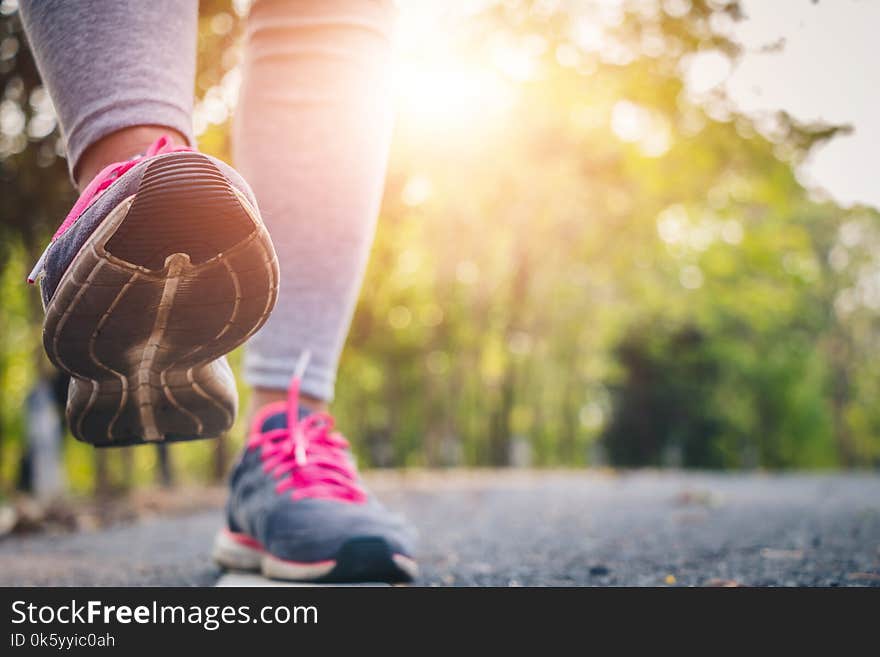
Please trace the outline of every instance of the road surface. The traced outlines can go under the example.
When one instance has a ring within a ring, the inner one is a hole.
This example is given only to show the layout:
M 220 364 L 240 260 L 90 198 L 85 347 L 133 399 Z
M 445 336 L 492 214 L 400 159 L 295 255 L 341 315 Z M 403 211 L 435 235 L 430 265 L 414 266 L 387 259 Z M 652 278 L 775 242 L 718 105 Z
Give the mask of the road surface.
M 716 474 L 665 472 L 608 473 L 592 471 L 539 472 L 527 471 L 457 471 L 444 473 L 371 474 L 367 481 L 389 506 L 408 515 L 421 532 L 421 585 L 491 586 L 669 585 L 880 586 L 880 476 L 875 474 L 809 475 Z M 215 585 L 222 574 L 208 559 L 212 536 L 222 520 L 219 508 L 184 515 L 153 519 L 90 532 L 13 536 L 0 540 L 0 585 Z

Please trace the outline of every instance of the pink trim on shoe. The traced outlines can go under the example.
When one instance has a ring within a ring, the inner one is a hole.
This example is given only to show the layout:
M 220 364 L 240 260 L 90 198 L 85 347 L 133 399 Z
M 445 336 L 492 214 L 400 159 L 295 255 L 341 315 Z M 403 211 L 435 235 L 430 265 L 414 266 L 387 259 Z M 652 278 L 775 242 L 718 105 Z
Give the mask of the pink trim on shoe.
M 249 548 L 261 551 L 266 551 L 264 547 L 260 542 L 246 534 L 233 532 L 227 528 L 224 531 L 231 540 L 239 544 Z
M 161 135 L 147 150 L 143 155 L 138 155 L 129 160 L 108 165 L 97 174 L 86 187 L 57 230 L 26 281 L 32 285 L 39 275 L 50 247 L 59 238 L 69 229 L 89 206 L 108 188 L 118 179 L 142 160 L 169 153 L 187 151 L 194 151 L 190 146 L 175 146 L 167 135 Z
M 223 530 L 229 538 L 233 541 L 248 548 L 262 552 L 272 557 L 275 561 L 296 566 L 309 567 L 322 567 L 335 565 L 336 561 L 332 559 L 310 562 L 303 562 L 284 559 L 275 555 L 271 555 L 259 541 L 246 534 L 233 532 L 227 528 Z
M 262 406 L 255 414 L 251 422 L 249 438 L 260 434 L 263 426 L 269 417 L 282 413 L 286 413 L 288 404 L 284 401 L 276 401 Z

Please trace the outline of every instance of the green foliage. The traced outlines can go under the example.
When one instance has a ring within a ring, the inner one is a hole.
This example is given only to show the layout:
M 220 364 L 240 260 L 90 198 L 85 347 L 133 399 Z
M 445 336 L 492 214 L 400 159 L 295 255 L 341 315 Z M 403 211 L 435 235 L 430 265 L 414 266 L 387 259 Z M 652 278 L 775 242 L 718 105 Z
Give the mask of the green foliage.
M 629 331 L 616 350 L 622 374 L 620 382 L 612 386 L 613 415 L 602 437 L 612 462 L 622 465 L 654 465 L 677 464 L 687 467 L 731 468 L 761 465 L 772 468 L 829 466 L 836 464 L 829 407 L 822 392 L 827 373 L 821 358 L 816 357 L 809 342 L 796 334 L 764 344 L 759 341 L 745 341 L 724 331 L 708 334 L 691 325 L 669 327 L 662 321 L 651 321 Z

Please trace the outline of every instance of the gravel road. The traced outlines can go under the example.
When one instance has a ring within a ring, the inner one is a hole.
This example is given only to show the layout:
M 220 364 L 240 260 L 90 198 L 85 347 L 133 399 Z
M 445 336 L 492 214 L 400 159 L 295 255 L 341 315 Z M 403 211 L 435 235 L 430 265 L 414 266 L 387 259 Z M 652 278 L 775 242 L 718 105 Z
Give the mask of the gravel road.
M 668 472 L 609 473 L 593 471 L 456 471 L 420 473 L 372 473 L 366 479 L 388 505 L 408 515 L 421 531 L 421 585 L 494 586 L 673 585 L 880 586 L 880 476 L 867 474 L 815 475 L 712 474 Z M 211 540 L 222 519 L 219 508 L 186 515 L 152 519 L 91 532 L 13 536 L 0 540 L 0 585 L 214 585 L 222 573 L 208 559 Z

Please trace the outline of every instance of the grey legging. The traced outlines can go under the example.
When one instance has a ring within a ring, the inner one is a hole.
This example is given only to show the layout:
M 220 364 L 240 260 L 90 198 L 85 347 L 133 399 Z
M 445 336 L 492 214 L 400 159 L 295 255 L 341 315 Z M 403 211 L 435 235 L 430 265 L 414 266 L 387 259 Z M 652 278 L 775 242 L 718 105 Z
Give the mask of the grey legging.
M 234 164 L 251 184 L 278 252 L 282 277 L 279 301 L 268 323 L 249 343 L 245 357 L 245 378 L 252 386 L 286 388 L 298 355 L 307 348 L 312 356 L 301 387 L 305 393 L 327 400 L 332 398 L 338 362 L 362 279 L 380 202 L 391 130 L 388 76 L 393 4 L 388 0 L 256 0 L 247 20 L 242 67 L 242 83 L 233 131 Z M 192 120 L 198 8 L 197 0 L 20 0 L 21 15 L 42 77 L 55 106 L 66 142 L 71 172 L 88 146 L 107 134 L 132 125 L 170 126 L 193 142 Z

